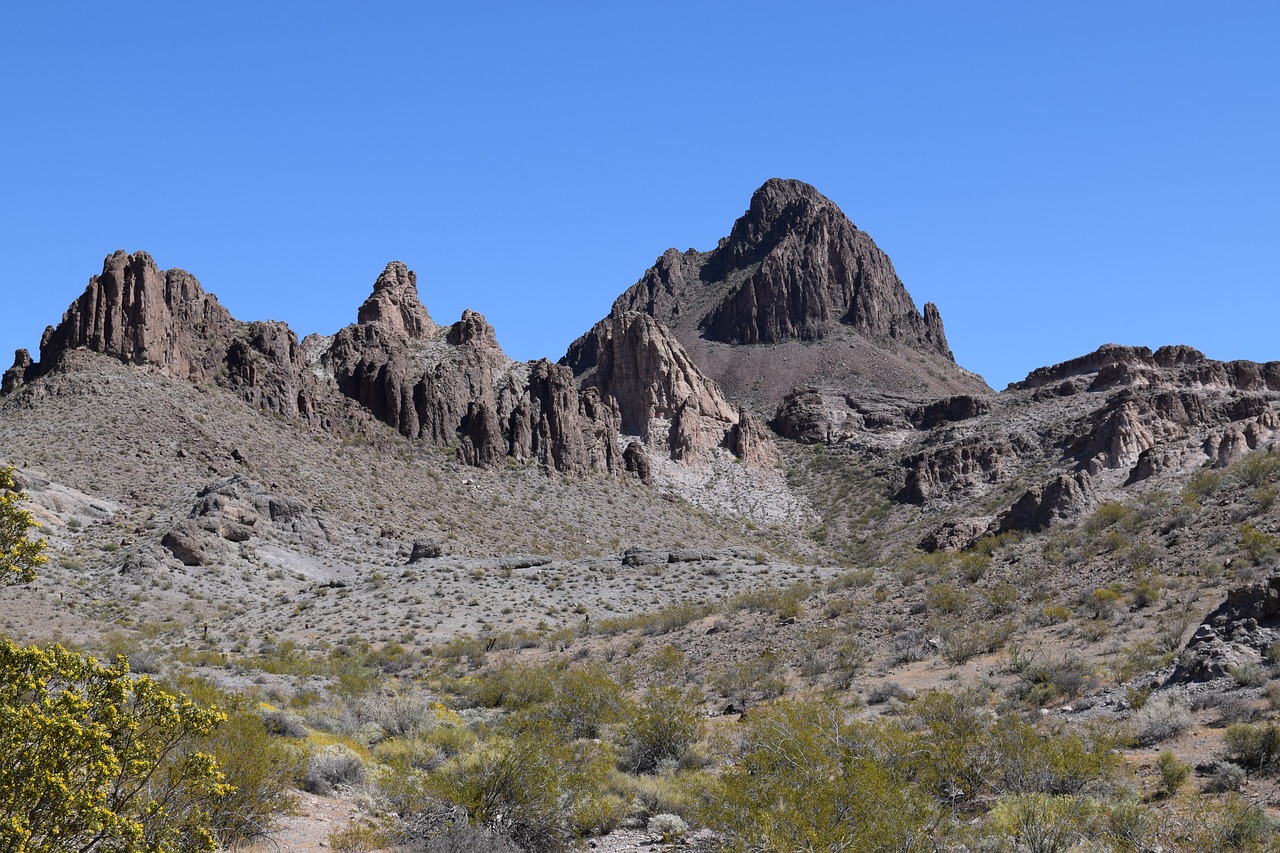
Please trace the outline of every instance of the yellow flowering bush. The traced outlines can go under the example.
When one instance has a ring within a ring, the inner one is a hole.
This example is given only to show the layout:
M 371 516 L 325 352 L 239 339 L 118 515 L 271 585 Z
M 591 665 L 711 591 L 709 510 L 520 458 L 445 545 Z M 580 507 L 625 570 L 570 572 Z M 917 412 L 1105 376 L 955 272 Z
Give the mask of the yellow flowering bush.
M 0 583 L 8 585 L 32 582 L 36 576 L 36 569 L 48 560 L 44 554 L 45 540 L 28 538 L 28 531 L 39 526 L 30 513 L 19 505 L 27 496 L 16 489 L 12 468 L 0 468 Z
M 208 824 L 208 806 L 230 791 L 210 755 L 188 748 L 191 743 L 209 734 L 225 717 L 166 690 L 147 677 L 132 678 L 124 657 L 110 667 L 57 646 L 47 649 L 21 647 L 7 640 L 0 642 L 0 772 L 0 850 L 16 853 L 58 853 L 91 849 L 105 853 L 183 853 L 216 849 Z

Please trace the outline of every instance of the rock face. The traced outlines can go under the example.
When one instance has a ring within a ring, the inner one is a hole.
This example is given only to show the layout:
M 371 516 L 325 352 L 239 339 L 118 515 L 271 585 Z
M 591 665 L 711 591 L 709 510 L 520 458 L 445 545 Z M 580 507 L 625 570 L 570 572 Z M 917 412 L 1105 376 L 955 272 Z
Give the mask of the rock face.
M 1045 529 L 1056 521 L 1078 518 L 1092 508 L 1095 502 L 1094 491 L 1090 478 L 1081 471 L 1073 475 L 1060 474 L 1043 484 L 1032 487 L 1002 515 L 997 524 L 997 532 L 1002 533 L 1009 531 L 1037 531 Z
M 389 264 L 375 282 L 373 293 L 358 310 L 358 323 L 379 323 L 396 333 L 418 340 L 428 338 L 437 330 L 418 294 L 416 275 L 401 262 L 396 261 Z
M 299 501 L 273 494 L 260 484 L 245 476 L 234 476 L 210 483 L 197 493 L 188 517 L 166 533 L 160 542 L 163 547 L 184 565 L 195 566 L 206 565 L 256 540 L 273 539 L 312 548 L 337 542 L 319 511 L 310 509 Z
M 717 248 L 709 252 L 667 250 L 643 277 L 616 300 L 610 315 L 616 321 L 630 312 L 643 312 L 672 329 L 700 368 L 734 396 L 770 409 L 792 388 L 818 381 L 835 388 L 853 381 L 884 389 L 927 387 L 929 391 L 988 391 L 981 379 L 956 367 L 944 333 L 940 312 L 930 303 L 919 312 L 885 254 L 830 201 L 811 186 L 795 180 L 771 179 L 753 194 L 749 208 Z M 901 356 L 906 350 L 924 358 L 919 364 Z M 719 351 L 716 345 L 730 345 L 731 352 Z M 771 349 L 786 344 L 785 355 Z
M 105 258 L 102 274 L 93 277 L 83 294 L 70 306 L 57 327 L 47 327 L 42 339 L 40 361 L 33 364 L 27 351 L 19 351 L 14 367 L 5 373 L 4 394 L 54 368 L 68 350 L 82 348 L 132 364 L 155 366 L 170 376 L 195 382 L 214 380 L 260 408 L 332 428 L 351 428 L 337 407 L 330 405 L 327 415 L 320 411 L 325 391 L 308 368 L 295 335 L 282 323 L 239 323 L 188 273 L 179 269 L 159 270 L 151 256 L 142 251 L 130 255 L 120 250 Z
M 374 292 L 359 311 L 359 322 L 340 331 L 319 359 L 341 392 L 404 436 L 440 447 L 457 441 L 460 461 L 483 468 L 504 464 L 508 457 L 519 463 L 535 463 L 547 469 L 567 473 L 619 473 L 624 469 L 617 443 L 618 413 L 593 390 L 579 390 L 569 369 L 543 360 L 519 365 L 502 353 L 493 329 L 478 312 L 466 311 L 458 322 L 442 329 L 435 326 L 419 300 L 414 275 L 397 262 L 389 265 L 374 285 Z
M 764 428 L 745 411 L 728 403 L 714 383 L 703 375 L 671 332 L 647 314 L 627 312 L 618 317 L 607 317 L 571 346 L 562 363 L 572 370 L 582 388 L 596 391 L 601 398 L 616 401 L 624 434 L 639 436 L 648 448 L 676 459 L 702 458 L 715 448 L 729 448 L 737 457 L 759 463 L 778 461 L 777 451 Z
M 1229 675 L 1231 667 L 1260 663 L 1266 650 L 1280 639 L 1280 575 L 1272 575 L 1262 581 L 1229 591 L 1225 601 L 1205 618 L 1179 656 L 1176 667 L 1166 683 L 1170 684 L 1206 681 Z
M 818 340 L 838 322 L 877 338 L 893 340 L 952 359 L 936 306 L 927 305 L 923 314 L 917 310 L 885 254 L 832 203 L 812 187 L 799 181 L 771 179 L 753 194 L 749 208 L 717 249 L 693 259 L 670 251 L 638 283 L 619 298 L 614 310 L 641 310 L 664 321 L 681 315 L 690 302 L 693 290 L 712 291 L 696 295 L 708 304 L 695 323 L 709 340 L 740 344 L 773 343 L 788 339 Z
M 229 338 L 234 323 L 229 313 L 188 273 L 179 269 L 159 270 L 151 256 L 142 251 L 130 255 L 119 250 L 106 258 L 102 273 L 92 278 L 84 293 L 69 308 L 58 327 L 47 327 L 41 342 L 41 365 L 54 361 L 62 351 L 82 347 L 132 363 L 156 365 L 175 376 L 202 382 L 221 362 L 221 342 Z

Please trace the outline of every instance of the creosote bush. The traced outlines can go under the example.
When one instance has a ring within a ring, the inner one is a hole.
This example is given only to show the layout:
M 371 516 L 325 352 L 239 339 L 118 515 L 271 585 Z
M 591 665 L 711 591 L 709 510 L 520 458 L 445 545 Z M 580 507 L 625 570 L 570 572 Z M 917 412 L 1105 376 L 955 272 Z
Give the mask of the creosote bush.
M 146 676 L 134 680 L 123 657 L 110 667 L 55 646 L 46 650 L 0 641 L 0 792 L 0 849 L 19 851 L 106 850 L 133 851 L 212 851 L 215 846 L 208 810 L 230 791 L 211 756 L 196 747 L 226 717 L 166 690 Z

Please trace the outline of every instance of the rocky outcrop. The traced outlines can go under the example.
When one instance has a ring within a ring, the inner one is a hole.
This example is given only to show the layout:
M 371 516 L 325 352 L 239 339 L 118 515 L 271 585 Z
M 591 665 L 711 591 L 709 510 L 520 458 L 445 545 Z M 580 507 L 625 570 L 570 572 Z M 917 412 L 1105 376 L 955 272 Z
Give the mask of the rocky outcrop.
M 13 365 L 4 372 L 2 382 L 0 382 L 0 395 L 6 395 L 11 393 L 23 384 L 26 380 L 27 376 L 33 365 L 33 361 L 27 349 L 17 349 Z
M 596 391 L 602 399 L 615 401 L 620 416 L 622 433 L 639 436 L 648 448 L 671 458 L 689 460 L 704 457 L 716 448 L 726 448 L 742 459 L 760 463 L 778 461 L 777 452 L 766 430 L 745 410 L 727 403 L 714 382 L 705 377 L 673 334 L 649 315 L 633 311 L 603 320 L 571 346 L 562 363 L 571 369 L 583 389 Z
M 321 358 L 341 392 L 406 437 L 439 446 L 457 443 L 460 461 L 485 468 L 503 464 L 508 457 L 564 473 L 618 473 L 623 469 L 616 441 L 618 414 L 594 390 L 579 391 L 570 370 L 544 360 L 518 365 L 502 352 L 492 328 L 479 313 L 467 310 L 458 322 L 442 329 L 434 326 L 420 302 L 413 273 L 394 263 L 387 267 L 359 313 L 360 321 L 339 331 Z
M 1057 521 L 1075 519 L 1089 511 L 1096 501 L 1090 477 L 1081 471 L 1071 475 L 1061 474 L 1042 484 L 1032 487 L 999 518 L 996 524 L 996 532 L 1001 533 L 1017 530 L 1034 532 L 1045 529 Z
M 1262 581 L 1229 591 L 1225 601 L 1205 618 L 1180 654 L 1174 671 L 1167 680 L 1167 684 L 1207 681 L 1229 675 L 1231 669 L 1248 664 L 1259 664 L 1266 650 L 1280 639 L 1280 575 L 1273 575 Z
M 47 328 L 41 340 L 41 366 L 51 365 L 63 351 L 81 347 L 131 363 L 156 365 L 172 375 L 198 382 L 215 373 L 223 352 L 220 344 L 229 338 L 234 320 L 212 295 L 205 293 L 195 278 L 181 269 L 160 270 L 148 253 L 117 251 L 105 259 L 102 273 L 92 278 L 84 293 L 69 307 L 58 326 Z
M 219 558 L 236 552 L 241 544 L 268 538 L 313 548 L 342 541 L 325 522 L 320 512 L 309 508 L 299 501 L 274 494 L 250 478 L 238 475 L 210 483 L 197 493 L 188 517 L 169 530 L 161 540 L 161 545 L 183 564 L 193 566 L 207 565 Z
M 950 423 L 966 420 L 988 413 L 991 409 L 990 402 L 985 398 L 967 394 L 947 397 L 912 409 L 907 413 L 910 421 L 918 429 L 927 430 Z
M 749 208 L 715 249 L 707 252 L 667 250 L 644 276 L 616 300 L 609 316 L 617 320 L 632 311 L 647 314 L 671 329 L 701 369 L 732 396 L 753 402 L 758 410 L 771 410 L 789 389 L 820 382 L 827 391 L 847 390 L 852 383 L 887 390 L 988 391 L 981 379 L 955 366 L 937 306 L 926 304 L 920 312 L 898 277 L 889 258 L 828 199 L 811 186 L 795 180 L 770 179 L 754 193 Z M 777 345 L 787 345 L 785 352 L 770 352 Z
M 416 340 L 428 339 L 437 329 L 420 299 L 417 288 L 416 274 L 399 261 L 392 261 L 375 282 L 373 292 L 358 311 L 358 323 L 380 323 L 391 331 Z
M 953 552 L 967 549 L 988 533 L 991 518 L 967 518 L 944 522 L 929 532 L 919 544 L 920 549 L 930 553 L 937 552 Z
M 214 381 L 263 409 L 331 428 L 349 427 L 338 406 L 325 413 L 323 400 L 331 396 L 309 369 L 296 336 L 284 323 L 238 323 L 191 274 L 179 269 L 160 270 L 148 253 L 117 251 L 105 259 L 102 273 L 92 278 L 84 293 L 70 306 L 57 327 L 47 327 L 42 339 L 40 361 L 33 364 L 28 353 L 20 350 L 14 366 L 5 374 L 3 394 L 52 369 L 69 350 L 81 348 L 128 363 L 154 366 L 170 376 L 194 382 Z
M 1009 388 L 1019 390 L 1043 388 L 1082 379 L 1087 390 L 1100 391 L 1123 386 L 1170 385 L 1198 388 L 1249 391 L 1280 391 L 1280 362 L 1257 363 L 1245 361 L 1222 362 L 1209 359 L 1193 347 L 1176 345 L 1162 347 L 1153 353 L 1149 348 L 1107 344 L 1088 354 L 1056 365 L 1035 369 L 1022 382 L 1014 383 Z
M 918 504 L 953 493 L 964 494 L 980 483 L 993 484 L 1004 481 L 1009 475 L 1009 460 L 1032 450 L 1021 441 L 1004 435 L 990 438 L 976 437 L 906 457 L 901 464 L 906 470 L 905 483 L 896 498 L 901 501 Z
M 923 314 L 917 311 L 887 256 L 832 203 L 810 186 L 799 181 L 772 179 L 754 193 L 748 211 L 736 222 L 727 240 L 710 255 L 698 276 L 705 282 L 733 282 L 697 323 L 710 340 L 741 344 L 772 343 L 786 339 L 817 340 L 834 324 L 842 323 L 876 338 L 899 340 L 913 347 L 951 357 L 936 306 L 927 305 Z

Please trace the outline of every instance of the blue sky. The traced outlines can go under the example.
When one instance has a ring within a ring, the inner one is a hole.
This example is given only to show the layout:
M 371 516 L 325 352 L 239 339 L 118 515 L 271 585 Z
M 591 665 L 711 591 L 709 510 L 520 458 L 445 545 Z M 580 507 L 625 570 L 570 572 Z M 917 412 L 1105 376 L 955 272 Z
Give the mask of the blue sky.
M 1280 50 L 1280 5 L 1272 3 L 530 3 L 4 4 L 0 21 L 9 37 L 0 60 L 0 247 L 5 258 L 0 349 L 32 348 L 114 249 L 148 250 L 161 266 L 191 270 L 240 319 L 284 319 L 301 335 L 349 324 L 386 261 L 400 258 L 417 271 L 422 298 L 437 322 L 451 322 L 468 306 L 485 314 L 513 358 L 559 357 L 667 247 L 711 249 L 769 176 L 805 179 L 831 198 L 890 255 L 916 303 L 937 302 L 958 361 L 1000 388 L 1036 367 L 1086 353 L 1102 343 L 1189 343 L 1216 358 L 1280 359 Z

